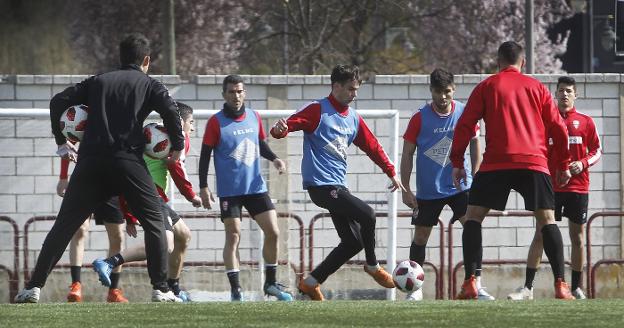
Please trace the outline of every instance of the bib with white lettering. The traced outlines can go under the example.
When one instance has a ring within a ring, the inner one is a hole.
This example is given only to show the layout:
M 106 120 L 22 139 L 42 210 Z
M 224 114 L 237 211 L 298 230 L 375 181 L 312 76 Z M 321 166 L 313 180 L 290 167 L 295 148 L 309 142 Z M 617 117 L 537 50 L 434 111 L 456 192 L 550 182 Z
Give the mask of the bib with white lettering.
M 227 197 L 262 193 L 268 191 L 261 173 L 259 159 L 259 122 L 254 111 L 247 108 L 245 112 L 245 117 L 241 122 L 227 117 L 222 110 L 216 114 L 220 129 L 220 137 L 214 155 L 217 185 L 217 193 L 219 197 Z
M 321 106 L 321 114 L 318 126 L 313 133 L 304 133 L 302 167 L 303 184 L 304 190 L 311 186 L 336 185 L 346 186 L 347 150 L 348 146 L 351 145 L 357 134 L 359 123 L 359 116 L 350 106 L 347 111 L 347 115 L 343 116 L 336 111 L 328 99 L 325 98 L 318 101 Z
M 452 179 L 452 164 L 449 158 L 455 127 L 464 109 L 464 104 L 460 102 L 455 101 L 454 110 L 447 116 L 441 116 L 434 111 L 430 103 L 420 109 L 421 121 L 420 132 L 416 140 L 417 145 L 416 176 L 417 198 L 427 200 L 445 198 L 453 195 L 470 188 L 472 180 L 471 167 L 467 155 L 465 156 L 464 167 L 466 169 L 467 179 L 466 185 L 460 190 L 454 187 Z

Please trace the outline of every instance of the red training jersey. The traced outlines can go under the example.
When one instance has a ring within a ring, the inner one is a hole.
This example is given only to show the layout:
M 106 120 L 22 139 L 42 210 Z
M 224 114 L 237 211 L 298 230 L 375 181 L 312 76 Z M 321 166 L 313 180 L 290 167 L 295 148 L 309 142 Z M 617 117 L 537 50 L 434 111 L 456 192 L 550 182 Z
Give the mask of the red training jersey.
M 220 138 L 220 125 L 216 115 L 212 115 L 206 124 L 206 128 L 204 134 L 202 143 L 209 146 L 213 148 L 219 144 Z M 262 122 L 260 115 L 256 112 L 255 112 L 259 125 L 258 130 L 258 134 L 259 140 L 266 140 L 266 134 Z M 233 120 L 238 122 L 242 121 L 246 118 L 246 113 L 245 113 Z
M 583 169 L 579 174 L 573 175 L 568 184 L 563 187 L 558 187 L 556 183 L 553 183 L 555 192 L 571 192 L 587 194 L 589 191 L 589 167 L 597 163 L 601 156 L 602 152 L 600 140 L 593 119 L 587 115 L 576 111 L 573 107 L 571 110 L 561 114 L 564 119 L 569 135 L 569 143 L 571 158 L 572 161 L 579 161 L 583 164 Z M 555 156 L 549 156 L 549 167 L 551 171 L 556 170 L 557 162 Z M 549 138 L 549 155 L 552 151 L 552 140 Z
M 560 160 L 556 165 L 558 170 L 567 170 L 569 164 L 568 135 L 563 121 L 548 89 L 537 80 L 521 73 L 518 69 L 510 66 L 491 76 L 477 85 L 468 99 L 465 110 L 456 127 L 450 157 L 454 168 L 463 168 L 465 150 L 474 133 L 474 126 L 480 119 L 484 119 L 486 146 L 480 171 L 527 169 L 550 174 L 547 158 L 547 136 L 553 137 L 553 150 Z
M 360 115 L 358 114 L 359 121 L 357 134 L 353 142 L 356 146 L 366 153 L 369 158 L 377 165 L 378 165 L 387 176 L 392 177 L 396 176 L 395 168 L 376 138 Z M 302 130 L 307 133 L 313 133 L 319 125 L 321 114 L 321 106 L 319 102 L 312 102 L 291 116 L 287 120 L 288 130 L 281 134 L 277 133 L 273 128 L 270 131 L 271 135 L 278 139 L 285 137 L 290 132 Z M 346 116 L 349 106 L 341 104 L 330 94 L 328 98 L 332 105 L 339 115 Z

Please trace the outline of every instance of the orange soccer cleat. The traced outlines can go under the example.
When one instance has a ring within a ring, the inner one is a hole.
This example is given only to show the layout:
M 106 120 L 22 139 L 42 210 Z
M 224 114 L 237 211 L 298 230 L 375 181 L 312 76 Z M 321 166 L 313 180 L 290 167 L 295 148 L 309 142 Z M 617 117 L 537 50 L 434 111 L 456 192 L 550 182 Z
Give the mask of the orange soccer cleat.
M 464 281 L 461 288 L 460 292 L 457 294 L 456 299 L 461 300 L 467 300 L 478 299 L 478 291 L 476 285 L 476 279 L 474 275 L 472 275 L 469 279 Z
M 306 295 L 310 297 L 311 300 L 316 301 L 324 301 L 325 299 L 320 289 L 320 284 L 316 284 L 315 286 L 310 286 L 304 283 L 304 280 L 301 280 L 298 285 L 298 288 L 301 293 Z
M 122 290 L 117 288 L 112 288 L 114 289 L 110 289 L 108 293 L 107 302 L 112 303 L 129 303 L 128 299 L 124 297 Z
M 67 296 L 68 303 L 69 302 L 81 302 L 82 298 L 81 283 L 77 281 L 78 282 L 73 282 L 70 287 L 70 291 Z
M 391 275 L 382 268 L 384 267 L 380 267 L 379 266 L 377 270 L 373 272 L 369 271 L 368 266 L 364 264 L 364 271 L 374 278 L 375 281 L 380 285 L 386 288 L 395 288 L 394 279 L 393 281 L 392 275 Z
M 568 285 L 562 278 L 557 278 L 555 282 L 555 298 L 557 299 L 570 300 L 574 300 L 575 298 L 572 294 Z

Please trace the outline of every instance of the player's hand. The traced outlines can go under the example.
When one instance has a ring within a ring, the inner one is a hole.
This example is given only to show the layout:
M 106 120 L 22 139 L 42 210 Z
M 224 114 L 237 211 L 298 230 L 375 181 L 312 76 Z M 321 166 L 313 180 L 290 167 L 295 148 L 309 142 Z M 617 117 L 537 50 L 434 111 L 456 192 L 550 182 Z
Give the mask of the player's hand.
M 286 164 L 281 159 L 277 158 L 273 161 L 274 168 L 275 167 L 280 175 L 286 172 Z
M 453 183 L 456 189 L 462 190 L 461 186 L 462 182 L 466 186 L 467 176 L 464 168 L 453 168 L 452 173 Z
M 557 183 L 559 187 L 563 187 L 567 185 L 571 177 L 571 175 L 570 170 L 565 170 L 563 171 L 557 171 Z
M 580 161 L 574 161 L 570 163 L 569 168 L 570 172 L 572 175 L 576 175 L 582 172 L 584 168 L 583 167 L 583 163 Z
M 202 206 L 202 200 L 199 196 L 195 195 L 191 202 L 194 207 L 198 208 Z
M 399 189 L 404 192 L 406 191 L 405 187 L 401 184 L 400 180 L 398 179 L 396 175 L 389 180 L 391 180 L 391 184 L 388 188 L 389 191 L 392 192 L 397 191 L 395 190 Z
M 418 207 L 416 200 L 412 192 L 410 191 L 403 191 L 402 194 L 402 200 L 405 205 L 413 209 Z
M 170 156 L 167 159 L 167 163 L 170 165 L 174 164 L 180 160 L 182 152 L 178 150 L 173 150 L 175 151 L 172 151 Z
M 68 185 L 68 179 L 59 179 L 59 180 L 56 187 L 56 192 L 60 197 L 64 197 L 65 191 Z
M 136 225 L 134 224 L 127 223 L 126 226 L 126 231 L 128 235 L 134 238 L 138 237 L 137 236 L 137 232 Z
M 276 122 L 272 128 L 273 136 L 278 136 L 282 137 L 286 135 L 288 131 L 288 127 L 287 120 L 283 118 Z
M 76 162 L 78 157 L 77 150 L 76 146 L 67 140 L 64 144 L 60 145 L 58 145 L 58 149 L 56 153 L 62 158 L 69 161 Z
M 206 209 L 211 209 L 211 202 L 215 202 L 214 196 L 208 187 L 206 187 L 200 189 L 200 195 L 202 202 L 203 207 Z

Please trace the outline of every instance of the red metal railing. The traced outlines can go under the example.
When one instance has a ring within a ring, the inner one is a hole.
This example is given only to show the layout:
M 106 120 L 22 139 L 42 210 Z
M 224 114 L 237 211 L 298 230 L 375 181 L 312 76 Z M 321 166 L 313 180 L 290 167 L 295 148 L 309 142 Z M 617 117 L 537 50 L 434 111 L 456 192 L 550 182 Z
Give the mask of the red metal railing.
M 302 278 L 305 268 L 305 237 L 303 221 L 299 216 L 288 212 L 277 212 L 278 219 L 291 219 L 295 221 L 297 225 L 298 235 L 299 259 L 298 268 L 295 264 L 288 261 L 278 261 L 281 265 L 289 264 L 295 273 L 297 278 L 297 282 Z M 188 213 L 182 214 L 181 212 L 180 217 L 184 219 L 204 219 L 202 218 L 220 219 L 220 213 Z M 223 265 L 223 262 L 212 262 L 196 261 L 194 262 L 185 262 L 185 267 L 188 263 L 189 266 L 208 265 L 213 265 L 218 266 Z M 241 264 L 250 265 L 257 265 L 257 261 L 241 261 Z M 243 218 L 249 218 L 249 215 L 244 215 Z M 198 264 L 203 263 L 205 264 Z
M 435 280 L 435 286 L 436 299 L 442 299 L 443 295 L 444 285 L 443 281 L 444 263 L 445 254 L 444 253 L 444 225 L 442 221 L 438 220 L 440 232 L 440 243 L 439 247 L 440 251 L 440 265 L 439 269 L 432 262 L 425 262 L 424 264 L 432 268 L 434 272 Z M 331 217 L 330 213 L 319 213 L 311 219 L 308 229 L 308 272 L 312 271 L 314 267 L 314 230 L 316 221 L 325 218 Z M 412 218 L 412 212 L 398 212 L 396 217 L 405 218 Z M 352 260 L 354 261 L 348 261 L 347 264 L 354 264 L 361 265 L 365 264 L 365 261 Z M 384 212 L 376 213 L 377 217 L 386 217 L 387 219 L 388 214 Z M 386 264 L 386 260 L 379 260 L 380 264 Z
M 13 230 L 13 268 L 11 269 L 3 265 L 0 265 L 0 270 L 6 270 L 9 277 L 9 294 L 10 302 L 12 303 L 16 294 L 17 294 L 19 287 L 19 249 L 19 229 L 15 221 L 10 218 L 6 216 L 0 216 L 0 222 L 6 222 L 10 224 Z
M 278 212 L 278 219 L 283 218 L 289 218 L 295 220 L 298 226 L 299 238 L 298 244 L 300 257 L 298 265 L 285 261 L 278 261 L 282 265 L 289 265 L 294 271 L 298 281 L 302 277 L 304 268 L 304 243 L 305 239 L 304 234 L 303 222 L 299 216 L 290 213 Z M 30 278 L 28 237 L 30 225 L 38 221 L 51 221 L 55 220 L 56 216 L 37 216 L 29 219 L 24 226 L 24 240 L 23 244 L 24 260 L 24 280 L 28 281 Z M 180 213 L 180 217 L 184 219 L 220 219 L 219 213 Z M 223 265 L 223 262 L 195 261 L 186 261 L 183 266 L 218 266 Z M 146 263 L 137 263 L 133 264 L 124 264 L 124 266 L 137 267 L 144 267 Z M 241 261 L 241 264 L 248 265 L 257 265 L 258 261 Z M 63 268 L 68 268 L 70 264 L 57 264 L 56 267 Z M 82 264 L 86 267 L 91 267 L 91 264 Z M 247 218 L 248 216 L 243 216 Z
M 453 234 L 452 236 L 453 228 L 453 224 L 449 222 L 448 231 L 448 278 L 449 280 L 448 299 L 453 299 L 456 294 L 456 272 L 461 265 L 463 265 L 463 261 L 461 261 L 453 268 Z M 505 212 L 491 212 L 485 217 L 532 217 L 534 216 L 533 212 L 523 211 L 507 211 Z M 526 263 L 526 260 L 483 260 L 482 264 L 519 264 Z
M 595 287 L 595 272 L 599 266 L 606 264 L 620 264 L 624 263 L 624 259 L 602 260 L 598 261 L 595 265 L 592 266 L 591 237 L 591 226 L 594 220 L 599 217 L 624 217 L 624 212 L 616 211 L 611 212 L 607 211 L 603 212 L 597 212 L 590 216 L 586 225 L 586 252 L 587 292 L 589 298 L 595 298 L 596 294 Z

